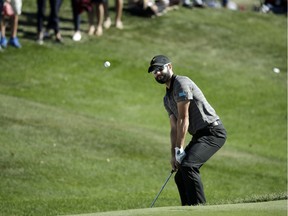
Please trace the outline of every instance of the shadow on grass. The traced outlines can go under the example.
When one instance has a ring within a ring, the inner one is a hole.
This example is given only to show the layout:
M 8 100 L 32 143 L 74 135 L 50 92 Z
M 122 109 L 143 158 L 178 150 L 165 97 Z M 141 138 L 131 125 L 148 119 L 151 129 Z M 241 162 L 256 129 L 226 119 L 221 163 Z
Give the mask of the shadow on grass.
M 22 36 L 24 38 L 28 40 L 36 40 L 37 36 L 37 13 L 31 12 L 23 11 L 20 17 L 19 22 L 19 26 L 18 31 Z M 67 36 L 71 37 L 71 32 L 75 30 L 74 29 L 72 17 L 72 13 L 71 12 L 71 17 L 65 16 L 60 16 L 60 29 L 62 37 L 67 37 Z M 46 27 L 48 20 L 48 15 L 46 15 L 43 22 L 44 29 L 46 29 Z M 80 26 L 83 24 L 87 24 L 87 23 L 86 19 L 82 19 L 81 22 Z M 52 35 L 53 34 L 55 33 L 51 31 Z

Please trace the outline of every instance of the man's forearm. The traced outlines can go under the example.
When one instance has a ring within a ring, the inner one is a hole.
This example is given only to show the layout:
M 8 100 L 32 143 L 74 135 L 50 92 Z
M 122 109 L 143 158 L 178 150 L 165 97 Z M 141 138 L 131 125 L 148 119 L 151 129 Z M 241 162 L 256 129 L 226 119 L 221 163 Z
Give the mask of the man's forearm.
M 175 127 L 175 129 L 171 128 L 170 134 L 171 146 L 171 155 L 174 156 L 175 156 L 175 150 L 177 139 L 177 131 Z
M 184 148 L 186 133 L 187 135 L 188 125 L 189 127 L 189 122 L 188 118 L 184 118 L 182 119 L 178 119 L 177 124 L 177 135 L 176 146 L 174 147 Z

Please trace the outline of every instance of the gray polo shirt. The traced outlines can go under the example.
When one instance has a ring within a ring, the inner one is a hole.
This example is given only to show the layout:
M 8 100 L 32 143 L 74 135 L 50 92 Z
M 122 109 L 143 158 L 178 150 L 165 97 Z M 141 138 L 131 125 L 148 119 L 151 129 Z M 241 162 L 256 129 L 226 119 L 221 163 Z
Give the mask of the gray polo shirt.
M 195 134 L 198 130 L 203 128 L 217 120 L 219 118 L 212 106 L 209 104 L 201 90 L 198 87 L 190 78 L 183 76 L 173 75 L 171 81 L 170 88 L 166 90 L 166 94 L 164 97 L 164 106 L 167 111 L 169 116 L 173 114 L 178 120 L 177 102 L 183 101 L 190 100 L 189 113 L 189 126 L 188 131 L 191 135 Z

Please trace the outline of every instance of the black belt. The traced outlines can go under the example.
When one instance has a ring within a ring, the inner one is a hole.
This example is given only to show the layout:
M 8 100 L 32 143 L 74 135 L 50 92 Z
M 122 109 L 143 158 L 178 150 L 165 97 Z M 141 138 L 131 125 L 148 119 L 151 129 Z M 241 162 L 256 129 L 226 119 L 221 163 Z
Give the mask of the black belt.
M 210 133 L 210 129 L 214 127 L 222 124 L 222 123 L 218 118 L 217 120 L 211 123 L 205 127 L 195 132 L 197 133 L 193 134 L 193 137 L 197 139 L 202 136 L 207 135 L 211 134 Z

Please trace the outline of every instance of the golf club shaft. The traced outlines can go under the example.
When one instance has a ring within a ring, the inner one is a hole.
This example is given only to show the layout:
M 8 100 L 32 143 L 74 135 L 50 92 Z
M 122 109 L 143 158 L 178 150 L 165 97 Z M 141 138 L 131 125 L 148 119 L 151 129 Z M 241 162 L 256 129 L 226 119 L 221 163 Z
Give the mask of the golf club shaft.
M 153 201 L 150 206 L 151 209 L 154 205 L 159 196 L 168 182 L 172 175 L 174 171 L 175 170 L 171 170 L 171 171 L 165 182 L 158 193 Z

